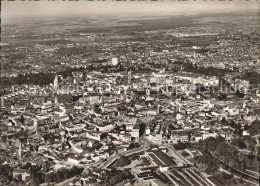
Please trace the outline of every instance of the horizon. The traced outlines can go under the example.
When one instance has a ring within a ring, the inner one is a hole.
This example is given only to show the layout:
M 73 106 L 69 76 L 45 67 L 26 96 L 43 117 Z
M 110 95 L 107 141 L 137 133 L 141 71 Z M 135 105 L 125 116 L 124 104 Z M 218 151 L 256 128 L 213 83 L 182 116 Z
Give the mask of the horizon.
M 113 1 L 92 2 L 88 1 L 67 1 L 64 2 L 60 1 L 22 1 L 2 1 L 2 13 L 1 17 L 3 23 L 7 21 L 13 21 L 17 19 L 28 18 L 35 18 L 68 17 L 82 16 L 99 17 L 130 17 L 155 16 L 189 15 L 204 14 L 227 13 L 242 13 L 246 12 L 255 13 L 260 13 L 260 2 L 240 1 L 216 1 L 207 2 L 203 1 L 168 1 L 152 2 L 154 1 L 145 2 Z

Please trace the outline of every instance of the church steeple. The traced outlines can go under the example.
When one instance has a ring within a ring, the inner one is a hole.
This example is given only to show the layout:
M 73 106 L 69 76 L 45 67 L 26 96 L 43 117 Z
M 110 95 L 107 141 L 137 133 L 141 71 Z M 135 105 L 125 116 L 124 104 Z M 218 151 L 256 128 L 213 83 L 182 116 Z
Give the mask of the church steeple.
M 58 76 L 56 73 L 55 76 L 53 84 L 53 92 L 56 93 L 57 93 L 58 89 Z
M 58 107 L 58 103 L 57 94 L 54 94 L 54 102 L 56 109 Z

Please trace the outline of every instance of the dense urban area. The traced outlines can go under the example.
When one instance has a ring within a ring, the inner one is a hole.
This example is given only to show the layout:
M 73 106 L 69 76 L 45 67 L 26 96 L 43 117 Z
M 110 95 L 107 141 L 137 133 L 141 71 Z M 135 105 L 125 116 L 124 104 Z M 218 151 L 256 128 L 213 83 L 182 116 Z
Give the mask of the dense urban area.
M 0 91 L 1 95 L 0 130 L 0 185 L 156 185 L 204 186 L 225 185 L 258 185 L 259 174 L 260 82 L 260 16 L 252 13 L 237 14 L 220 14 L 162 17 L 144 17 L 132 19 L 109 17 L 94 18 L 76 17 L 23 20 L 17 20 L 13 22 L 3 21 L 1 40 L 1 72 Z

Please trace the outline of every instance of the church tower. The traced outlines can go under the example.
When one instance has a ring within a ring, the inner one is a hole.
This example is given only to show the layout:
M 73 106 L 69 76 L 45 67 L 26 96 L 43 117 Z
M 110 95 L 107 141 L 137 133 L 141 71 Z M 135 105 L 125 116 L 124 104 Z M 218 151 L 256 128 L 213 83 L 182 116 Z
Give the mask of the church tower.
M 58 89 L 58 77 L 56 73 L 53 84 L 53 92 L 56 93 L 57 93 Z
M 59 102 L 58 104 L 57 94 L 55 92 L 54 97 L 54 102 L 55 108 L 58 108 Z

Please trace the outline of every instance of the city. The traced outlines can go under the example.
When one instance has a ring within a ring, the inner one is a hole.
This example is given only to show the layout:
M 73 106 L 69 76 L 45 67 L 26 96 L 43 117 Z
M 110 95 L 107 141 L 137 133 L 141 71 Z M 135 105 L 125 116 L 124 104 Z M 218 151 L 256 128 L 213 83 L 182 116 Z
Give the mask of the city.
M 112 16 L 87 18 L 83 16 L 73 17 L 52 17 L 44 19 L 21 19 L 10 22 L 3 20 L 1 38 L 1 74 L 0 91 L 1 95 L 0 130 L 0 185 L 159 185 L 207 186 L 224 185 L 259 185 L 260 93 L 260 58 L 259 54 L 260 32 L 260 16 L 254 12 L 229 13 L 202 14 L 179 16 L 138 17 L 129 18 Z

